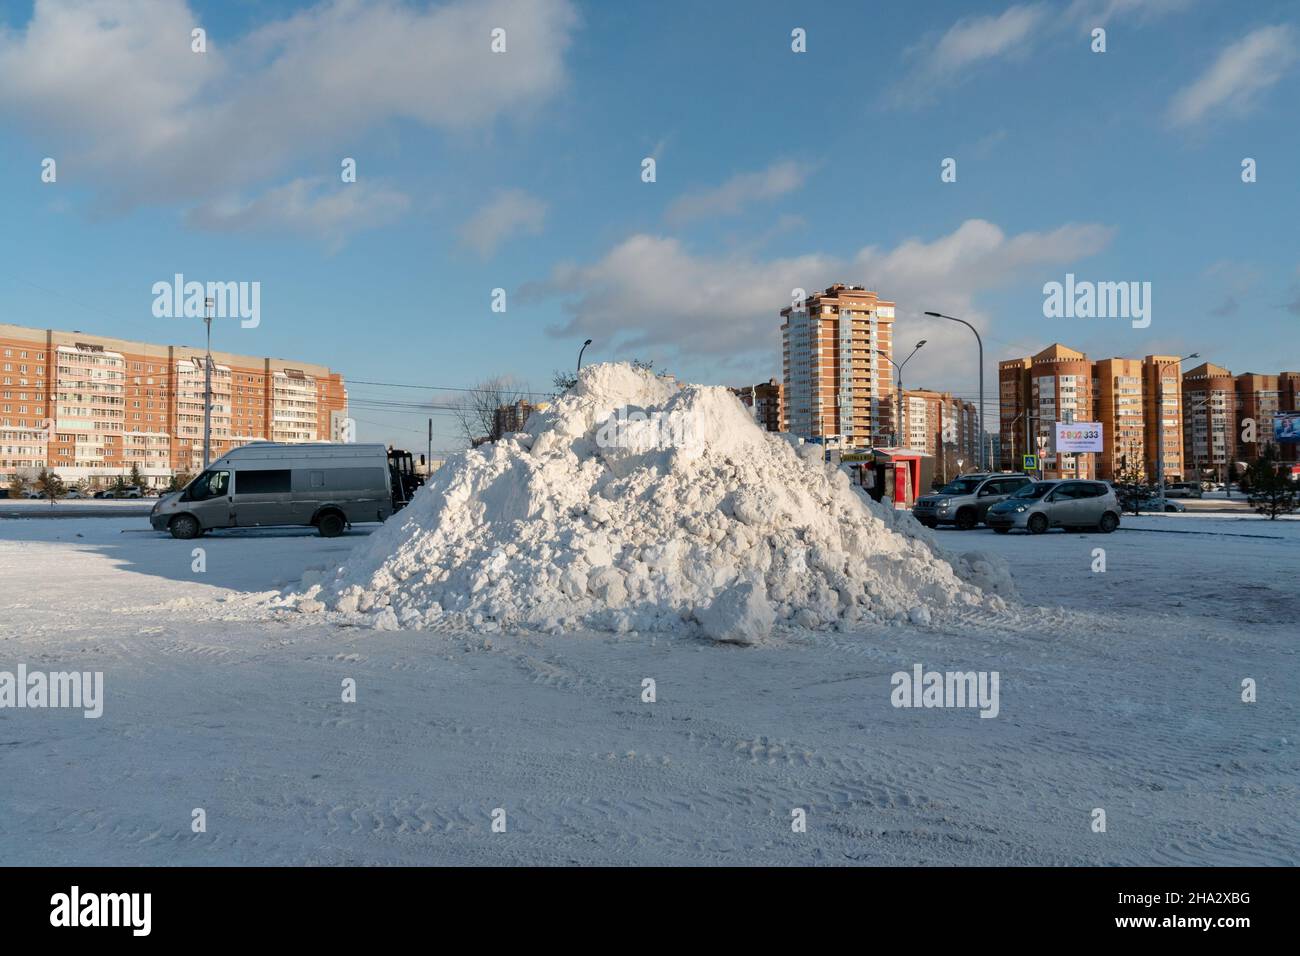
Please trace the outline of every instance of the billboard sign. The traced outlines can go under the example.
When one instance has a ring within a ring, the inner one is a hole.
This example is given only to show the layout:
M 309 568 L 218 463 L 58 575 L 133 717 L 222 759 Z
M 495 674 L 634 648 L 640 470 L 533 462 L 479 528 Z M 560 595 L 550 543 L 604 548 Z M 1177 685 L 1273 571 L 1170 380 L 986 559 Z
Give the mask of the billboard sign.
M 1273 418 L 1273 433 L 1274 441 L 1279 444 L 1286 443 L 1291 444 L 1300 443 L 1300 412 L 1280 412 Z
M 1068 454 L 1082 452 L 1099 453 L 1103 451 L 1103 441 L 1102 424 L 1098 422 L 1075 422 L 1069 423 L 1057 421 L 1055 425 L 1055 452 Z

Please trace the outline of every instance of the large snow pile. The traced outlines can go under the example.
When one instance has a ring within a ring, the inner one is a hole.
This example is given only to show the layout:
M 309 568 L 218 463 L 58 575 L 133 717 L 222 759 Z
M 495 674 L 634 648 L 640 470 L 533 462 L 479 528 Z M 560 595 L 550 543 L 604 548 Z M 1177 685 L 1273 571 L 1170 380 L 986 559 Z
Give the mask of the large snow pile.
M 287 601 L 308 612 L 328 611 L 381 628 L 418 628 L 451 623 L 486 629 L 504 627 L 691 632 L 738 643 L 759 640 L 779 623 L 807 628 L 848 627 L 865 620 L 932 624 L 968 608 L 1003 611 L 1013 588 L 1004 561 L 987 555 L 945 556 L 911 516 L 876 504 L 852 488 L 845 473 L 823 464 L 820 445 L 797 446 L 759 427 L 736 397 L 724 388 L 678 385 L 624 363 L 583 368 L 577 387 L 529 419 L 527 431 L 448 460 L 404 510 L 373 534 L 333 574 L 309 573 Z

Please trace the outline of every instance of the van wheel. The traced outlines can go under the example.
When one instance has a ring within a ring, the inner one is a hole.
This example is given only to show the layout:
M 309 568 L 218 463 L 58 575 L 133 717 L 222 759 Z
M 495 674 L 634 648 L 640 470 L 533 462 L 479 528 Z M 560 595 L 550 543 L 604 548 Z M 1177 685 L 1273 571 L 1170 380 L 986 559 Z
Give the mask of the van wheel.
M 201 534 L 202 529 L 197 519 L 190 515 L 178 515 L 169 522 L 168 528 L 173 538 L 185 540 L 196 538 Z
M 320 518 L 318 522 L 318 529 L 321 537 L 330 538 L 339 536 L 343 533 L 345 525 L 343 517 L 336 513 L 327 513 Z
M 1044 534 L 1048 529 L 1048 520 L 1043 514 L 1039 513 L 1031 516 L 1028 522 L 1028 530 L 1034 534 Z
M 1119 519 L 1114 513 L 1106 512 L 1101 518 L 1098 526 L 1100 533 L 1109 534 L 1115 531 L 1119 523 Z
M 960 530 L 965 531 L 975 529 L 977 522 L 975 512 L 968 508 L 959 510 L 955 518 L 956 527 Z

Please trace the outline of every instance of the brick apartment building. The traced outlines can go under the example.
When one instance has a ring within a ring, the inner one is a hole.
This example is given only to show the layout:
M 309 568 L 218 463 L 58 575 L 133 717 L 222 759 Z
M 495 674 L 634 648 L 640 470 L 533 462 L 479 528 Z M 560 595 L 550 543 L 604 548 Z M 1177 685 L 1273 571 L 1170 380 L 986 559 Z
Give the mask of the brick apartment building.
M 921 450 L 935 459 L 935 476 L 944 481 L 962 472 L 974 470 L 979 460 L 976 405 L 956 398 L 948 392 L 904 388 L 903 393 L 903 446 L 915 450 Z
M 493 413 L 493 432 L 490 438 L 495 441 L 504 435 L 522 432 L 530 415 L 541 407 L 520 398 L 516 403 L 499 405 Z
M 751 412 L 758 423 L 767 431 L 778 432 L 787 431 L 783 415 L 784 407 L 784 388 L 782 383 L 773 377 L 768 382 L 747 386 L 731 388 L 731 390 Z
M 793 435 L 845 448 L 868 448 L 894 433 L 893 384 L 891 365 L 895 306 L 864 287 L 836 284 L 780 311 L 783 348 L 783 418 L 786 427 Z
M 1018 467 L 1019 455 L 1032 450 L 1034 434 L 1050 436 L 1053 423 L 1072 411 L 1076 420 L 1102 423 L 1104 450 L 1100 455 L 1079 455 L 1084 475 L 1094 466 L 1096 478 L 1116 480 L 1128 464 L 1138 466 L 1147 480 L 1177 481 L 1218 476 L 1223 481 L 1234 464 L 1247 464 L 1259 457 L 1272 438 L 1273 418 L 1281 412 L 1295 411 L 1300 373 L 1234 375 L 1230 370 L 1207 362 L 1182 373 L 1180 356 L 1149 355 L 1141 359 L 1111 358 L 1089 363 L 1087 356 L 1056 343 L 1034 357 L 999 362 L 1001 468 Z M 1057 464 L 1048 452 L 1045 470 L 1047 477 L 1068 477 L 1076 473 L 1070 455 Z M 1292 444 L 1278 446 L 1280 460 L 1294 462 L 1300 447 Z M 1246 442 L 1252 422 L 1256 441 Z
M 1003 469 L 1019 468 L 1021 454 L 1037 453 L 1037 437 L 1047 438 L 1043 454 L 1043 477 L 1096 477 L 1096 463 L 1090 454 L 1057 454 L 1052 450 L 1054 422 L 1068 420 L 1089 421 L 1094 413 L 1094 366 L 1083 353 L 1055 343 L 1032 357 L 999 362 L 999 396 L 1003 403 L 1000 415 L 1000 444 Z
M 138 467 L 150 486 L 166 485 L 175 473 L 195 473 L 203 467 L 204 349 L 160 345 L 85 334 L 0 324 L 0 482 L 7 484 L 19 469 L 51 468 L 66 482 L 82 479 L 100 482 Z M 301 442 L 342 439 L 348 399 L 342 375 L 323 366 L 213 351 L 211 432 L 212 458 L 251 441 Z

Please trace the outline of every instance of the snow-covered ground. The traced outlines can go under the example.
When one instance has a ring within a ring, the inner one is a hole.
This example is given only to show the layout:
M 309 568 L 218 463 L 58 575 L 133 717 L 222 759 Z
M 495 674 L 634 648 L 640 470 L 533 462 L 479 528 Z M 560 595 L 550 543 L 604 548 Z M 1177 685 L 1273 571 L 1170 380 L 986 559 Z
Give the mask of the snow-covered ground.
M 365 534 L 328 540 L 296 531 L 228 532 L 185 543 L 151 533 L 141 516 L 0 521 L 0 669 L 103 671 L 105 711 L 98 720 L 67 710 L 0 709 L 0 864 L 524 863 L 707 864 L 1293 864 L 1300 858 L 1297 621 L 1300 598 L 1300 522 L 1186 515 L 1127 518 L 1116 535 L 936 533 L 942 546 L 999 553 L 1011 561 L 1025 604 L 1008 620 L 972 613 L 959 627 L 874 626 L 855 633 L 786 631 L 753 648 L 634 635 L 383 632 L 331 625 L 312 615 L 272 612 L 246 596 L 297 580 L 305 568 L 333 568 Z M 890 705 L 892 673 L 923 669 L 999 672 L 999 716 L 985 720 L 973 709 L 897 709 Z M 1258 703 L 1241 702 L 1242 679 L 1258 681 Z M 792 809 L 807 810 L 807 833 L 791 832 Z M 190 832 L 193 809 L 206 811 L 206 833 Z M 1106 810 L 1106 833 L 1092 832 L 1093 808 Z M 344 679 L 356 680 L 356 703 L 341 702 Z M 506 833 L 492 832 L 493 809 L 505 809 Z M 642 702 L 644 679 L 655 680 L 656 703 Z M 193 548 L 204 548 L 206 571 L 194 571 Z

